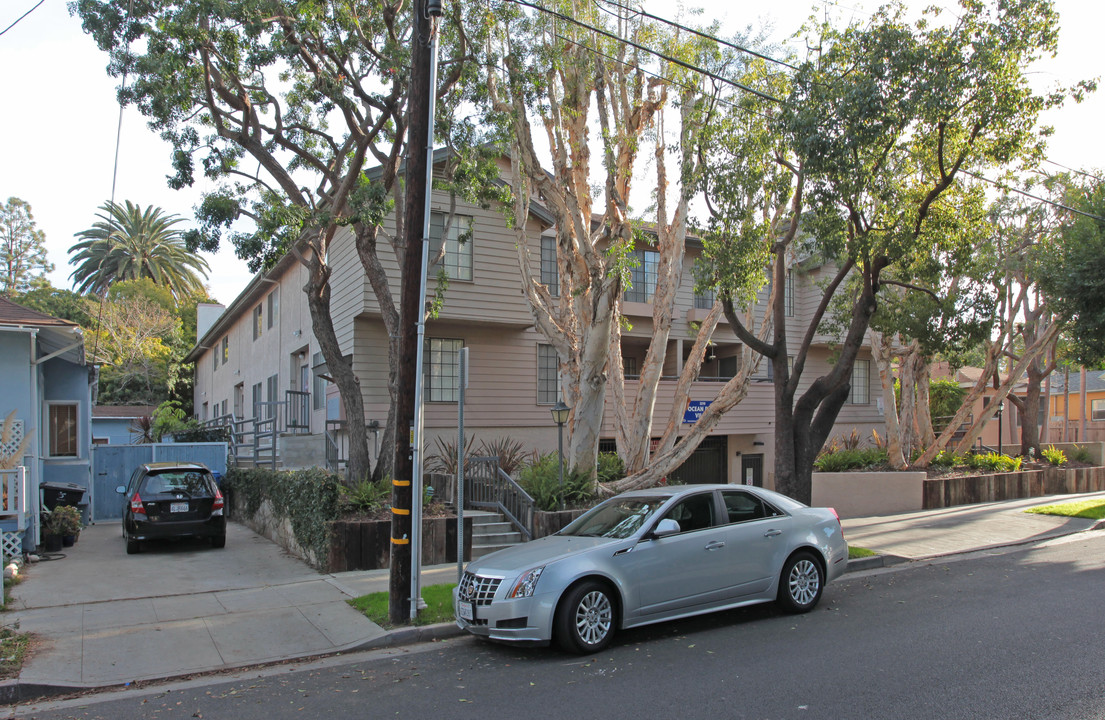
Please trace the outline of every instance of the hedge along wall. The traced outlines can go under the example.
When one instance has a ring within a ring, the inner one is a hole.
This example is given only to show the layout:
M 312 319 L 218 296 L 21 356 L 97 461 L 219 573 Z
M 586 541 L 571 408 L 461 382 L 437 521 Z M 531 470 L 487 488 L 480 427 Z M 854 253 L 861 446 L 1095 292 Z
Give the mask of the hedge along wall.
M 300 557 L 313 567 L 325 571 L 329 560 L 332 524 L 340 515 L 340 476 L 320 468 L 290 471 L 230 468 L 225 482 L 230 516 Z

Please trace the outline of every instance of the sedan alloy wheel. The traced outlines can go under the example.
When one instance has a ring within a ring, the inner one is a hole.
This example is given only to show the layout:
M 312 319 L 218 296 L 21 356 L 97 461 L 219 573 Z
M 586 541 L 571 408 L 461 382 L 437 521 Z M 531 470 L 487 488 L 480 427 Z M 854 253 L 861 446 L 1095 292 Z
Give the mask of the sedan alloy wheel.
M 809 553 L 803 552 L 797 554 L 786 563 L 780 581 L 779 601 L 789 611 L 801 613 L 810 611 L 816 606 L 822 593 L 824 583 L 820 566 Z
M 586 653 L 599 651 L 608 645 L 614 634 L 614 606 L 606 588 L 595 582 L 586 582 L 573 589 L 565 599 L 561 607 L 558 625 L 560 643 L 566 650 Z

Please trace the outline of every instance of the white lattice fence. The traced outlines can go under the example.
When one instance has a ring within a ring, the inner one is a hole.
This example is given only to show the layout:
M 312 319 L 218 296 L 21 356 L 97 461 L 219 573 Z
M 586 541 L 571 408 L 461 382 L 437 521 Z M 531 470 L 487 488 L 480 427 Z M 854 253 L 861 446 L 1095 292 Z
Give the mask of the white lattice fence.
M 0 458 L 5 458 L 13 456 L 18 450 L 23 439 L 24 435 L 24 421 L 16 419 L 11 421 L 9 431 L 6 438 L 0 432 Z

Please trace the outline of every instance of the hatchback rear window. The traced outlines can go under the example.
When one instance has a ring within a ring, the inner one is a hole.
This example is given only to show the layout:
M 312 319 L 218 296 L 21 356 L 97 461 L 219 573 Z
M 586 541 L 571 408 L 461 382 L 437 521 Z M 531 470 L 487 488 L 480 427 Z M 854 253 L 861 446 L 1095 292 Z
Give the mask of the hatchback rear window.
M 182 492 L 193 496 L 206 494 L 210 493 L 210 486 L 204 473 L 196 471 L 166 471 L 147 476 L 144 482 L 144 491 L 151 494 Z

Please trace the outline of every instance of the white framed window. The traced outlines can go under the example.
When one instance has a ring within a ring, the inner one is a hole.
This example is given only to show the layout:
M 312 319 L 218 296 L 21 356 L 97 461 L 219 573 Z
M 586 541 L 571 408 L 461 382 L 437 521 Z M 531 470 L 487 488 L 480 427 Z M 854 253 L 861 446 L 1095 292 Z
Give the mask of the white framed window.
M 627 378 L 637 378 L 639 374 L 637 358 L 632 356 L 623 356 L 623 376 Z
M 654 297 L 658 280 L 659 252 L 651 250 L 634 250 L 631 254 L 637 261 L 637 265 L 631 269 L 631 287 L 626 290 L 623 297 L 625 301 L 634 302 L 649 302 Z
M 457 402 L 459 398 L 459 387 L 460 383 L 458 358 L 459 352 L 465 345 L 462 339 L 427 338 L 425 342 L 423 370 L 424 394 L 428 402 Z
M 50 457 L 77 457 L 79 453 L 78 437 L 79 439 L 78 403 L 48 403 L 48 452 Z
M 540 266 L 540 282 L 546 286 L 551 296 L 559 297 L 559 283 L 556 244 L 556 238 L 552 236 L 542 236 L 541 241 Z
M 226 365 L 229 361 L 229 336 L 224 336 L 221 342 L 221 346 L 222 364 Z
M 253 340 L 257 340 L 262 335 L 264 328 L 264 304 L 260 304 L 254 308 L 252 325 L 253 329 Z
M 870 403 L 870 361 L 867 359 L 858 359 L 854 361 L 851 380 L 851 394 L 849 402 L 852 404 L 863 405 Z
M 312 372 L 312 406 L 313 410 L 319 410 L 325 408 L 327 381 L 316 372 Z M 321 352 L 317 352 L 312 355 L 312 368 L 316 368 L 321 365 L 323 361 Z
M 538 404 L 555 404 L 559 396 L 559 360 L 556 352 L 552 345 L 540 344 L 537 347 L 537 379 L 538 385 L 537 400 Z
M 1091 420 L 1105 420 L 1105 399 L 1093 399 L 1091 402 Z
M 277 402 L 278 388 L 278 376 L 274 374 L 268 377 L 266 383 L 266 397 L 268 404 L 266 407 L 265 417 L 269 418 L 273 417 L 275 410 L 275 403 Z
M 263 396 L 262 383 L 259 382 L 252 385 L 252 394 L 251 401 L 252 417 L 257 418 L 261 417 L 260 404 L 263 400 Z
M 794 287 L 793 274 L 789 269 L 785 275 L 784 288 L 784 315 L 787 317 L 794 317 Z
M 431 215 L 430 232 L 430 261 L 438 261 L 430 266 L 429 273 L 431 277 L 437 275 L 439 269 L 443 269 L 450 280 L 472 281 L 473 277 L 472 217 L 457 215 L 452 217 L 447 237 L 443 238 L 447 214 L 434 211 Z

